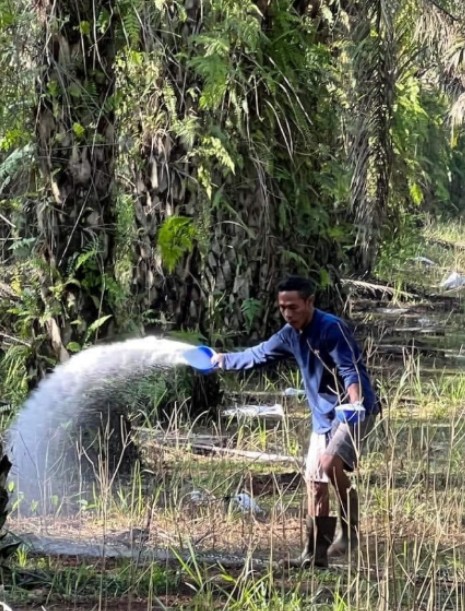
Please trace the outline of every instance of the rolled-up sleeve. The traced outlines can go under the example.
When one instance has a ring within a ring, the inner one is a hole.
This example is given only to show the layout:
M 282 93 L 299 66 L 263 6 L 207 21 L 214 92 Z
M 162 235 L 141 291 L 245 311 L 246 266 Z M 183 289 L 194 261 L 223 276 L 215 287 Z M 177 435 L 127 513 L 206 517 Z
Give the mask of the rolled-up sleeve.
M 364 367 L 360 350 L 351 331 L 346 325 L 339 323 L 335 323 L 327 330 L 326 345 L 327 350 L 331 357 L 343 382 L 346 390 L 351 384 L 361 384 L 362 380 L 360 369 Z
M 284 332 L 280 331 L 272 336 L 267 340 L 261 343 L 256 346 L 237 353 L 226 353 L 224 360 L 224 370 L 239 370 L 248 369 L 290 357 L 292 354 L 289 343 L 286 339 Z

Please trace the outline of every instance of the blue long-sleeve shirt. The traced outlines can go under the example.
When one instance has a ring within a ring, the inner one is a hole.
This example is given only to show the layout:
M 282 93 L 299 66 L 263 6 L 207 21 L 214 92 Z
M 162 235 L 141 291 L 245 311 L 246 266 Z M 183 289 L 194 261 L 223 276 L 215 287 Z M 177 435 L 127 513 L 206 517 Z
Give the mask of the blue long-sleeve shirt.
M 288 324 L 267 340 L 254 347 L 235 353 L 226 353 L 224 359 L 224 370 L 243 370 L 292 357 L 296 360 L 302 374 L 308 401 L 312 414 L 313 430 L 317 433 L 324 433 L 330 430 L 335 416 L 334 408 L 341 403 L 346 389 L 354 383 L 360 384 L 360 396 L 367 414 L 378 413 L 378 404 L 359 348 L 350 329 L 343 320 L 331 314 L 315 309 L 311 322 L 301 333 Z

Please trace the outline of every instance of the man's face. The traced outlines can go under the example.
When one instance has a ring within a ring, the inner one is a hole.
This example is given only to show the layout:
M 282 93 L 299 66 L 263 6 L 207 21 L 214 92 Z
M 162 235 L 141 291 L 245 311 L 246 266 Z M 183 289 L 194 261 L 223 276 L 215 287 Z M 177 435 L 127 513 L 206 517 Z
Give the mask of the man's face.
M 307 298 L 302 298 L 298 291 L 283 291 L 278 294 L 278 302 L 281 313 L 286 322 L 298 331 L 302 331 L 312 319 L 314 308 L 314 295 Z

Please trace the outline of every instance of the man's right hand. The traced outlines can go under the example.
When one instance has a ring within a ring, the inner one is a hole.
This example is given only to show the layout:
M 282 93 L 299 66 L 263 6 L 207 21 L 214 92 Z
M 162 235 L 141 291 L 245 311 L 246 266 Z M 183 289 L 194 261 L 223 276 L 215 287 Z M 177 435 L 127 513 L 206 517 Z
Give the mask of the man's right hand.
M 224 368 L 224 363 L 225 355 L 221 353 L 215 353 L 211 358 L 211 362 L 212 366 L 222 369 Z

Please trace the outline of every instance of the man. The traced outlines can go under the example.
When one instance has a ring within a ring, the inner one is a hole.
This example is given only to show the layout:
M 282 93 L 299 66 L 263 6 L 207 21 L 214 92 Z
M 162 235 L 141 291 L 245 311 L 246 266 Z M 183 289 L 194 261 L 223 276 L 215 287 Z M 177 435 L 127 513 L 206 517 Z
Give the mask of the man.
M 215 354 L 211 363 L 226 370 L 243 370 L 292 357 L 296 360 L 301 372 L 312 417 L 312 430 L 307 458 L 305 476 L 308 498 L 307 537 L 305 547 L 300 557 L 289 561 L 291 566 L 328 566 L 328 556 L 343 556 L 358 545 L 358 498 L 347 474 L 356 467 L 362 441 L 372 428 L 378 409 L 378 404 L 359 348 L 347 324 L 339 318 L 314 307 L 315 293 L 312 282 L 299 276 L 291 276 L 279 284 L 278 291 L 279 308 L 286 324 L 274 335 L 259 345 L 237 353 Z M 346 402 L 363 404 L 366 414 L 365 421 L 351 425 L 336 420 L 335 407 Z M 337 496 L 340 533 L 333 543 L 336 519 L 329 517 L 329 482 L 333 486 Z

